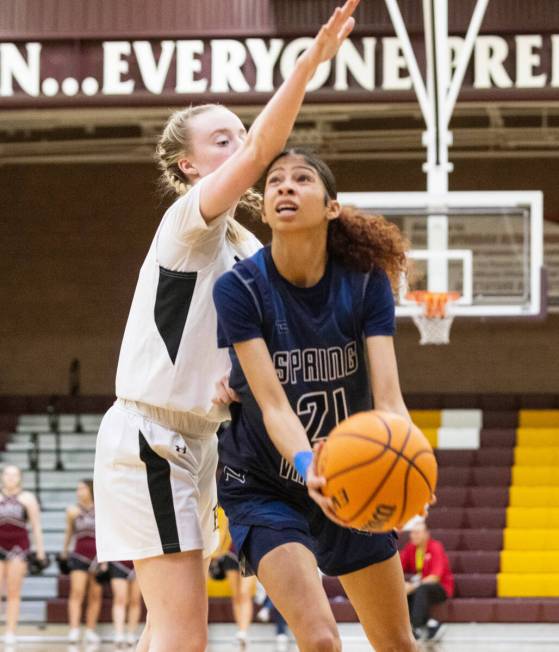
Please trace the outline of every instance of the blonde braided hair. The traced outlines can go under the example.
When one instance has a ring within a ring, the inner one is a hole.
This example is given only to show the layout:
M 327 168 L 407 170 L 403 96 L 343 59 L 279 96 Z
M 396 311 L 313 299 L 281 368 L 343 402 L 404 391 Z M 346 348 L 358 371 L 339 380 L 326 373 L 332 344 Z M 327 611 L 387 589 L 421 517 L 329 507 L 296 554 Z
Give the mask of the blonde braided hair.
M 179 167 L 178 162 L 192 147 L 189 123 L 190 119 L 205 112 L 221 106 L 217 104 L 206 104 L 197 106 L 193 106 L 174 112 L 168 120 L 156 146 L 155 158 L 158 166 L 161 171 L 160 182 L 161 190 L 165 193 L 172 193 L 179 196 L 187 193 L 192 186 L 188 178 Z M 242 196 L 237 206 L 238 209 L 259 220 L 261 215 L 263 199 L 261 193 L 250 187 Z M 235 219 L 228 219 L 226 236 L 231 242 L 235 243 L 246 238 L 247 232 Z

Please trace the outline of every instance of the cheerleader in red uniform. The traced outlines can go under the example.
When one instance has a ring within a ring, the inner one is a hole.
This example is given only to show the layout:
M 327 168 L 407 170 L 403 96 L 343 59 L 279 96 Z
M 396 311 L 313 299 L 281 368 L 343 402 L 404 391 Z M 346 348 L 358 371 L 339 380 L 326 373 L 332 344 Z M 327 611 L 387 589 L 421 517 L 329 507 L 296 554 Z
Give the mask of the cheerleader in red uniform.
M 15 632 L 19 616 L 21 588 L 27 569 L 27 558 L 30 552 L 30 542 L 27 527 L 27 521 L 31 526 L 38 560 L 45 561 L 45 555 L 38 502 L 32 493 L 22 490 L 22 478 L 20 470 L 15 466 L 6 466 L 2 474 L 0 501 L 0 587 L 5 585 L 7 602 L 5 644 L 10 645 L 16 642 Z
M 95 534 L 95 512 L 93 494 L 93 482 L 89 480 L 83 480 L 78 483 L 76 492 L 77 498 L 77 504 L 68 507 L 66 514 L 66 529 L 61 559 L 68 559 L 68 566 L 70 570 L 70 595 L 68 603 L 68 610 L 70 630 L 69 635 L 69 641 L 74 643 L 80 640 L 80 626 L 83 603 L 87 593 L 86 627 L 85 640 L 89 643 L 98 643 L 100 639 L 95 631 L 101 606 L 102 592 L 102 587 L 96 580 L 95 575 L 97 568 Z M 73 539 L 73 551 L 68 555 L 69 546 Z

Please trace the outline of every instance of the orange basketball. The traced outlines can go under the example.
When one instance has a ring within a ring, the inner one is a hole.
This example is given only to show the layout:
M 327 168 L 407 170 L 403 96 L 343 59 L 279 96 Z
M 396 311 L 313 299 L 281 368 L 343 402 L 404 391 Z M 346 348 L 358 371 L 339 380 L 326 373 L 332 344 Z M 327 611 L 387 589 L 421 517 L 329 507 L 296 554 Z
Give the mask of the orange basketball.
M 326 478 L 327 484 L 322 490 L 324 495 L 332 498 L 336 515 L 348 527 L 366 531 L 385 531 L 403 526 L 410 518 L 423 512 L 436 488 L 437 476 L 437 465 L 431 445 L 419 429 L 402 416 L 382 411 L 370 411 L 355 414 L 338 425 L 331 433 L 319 453 L 317 461 L 318 474 Z

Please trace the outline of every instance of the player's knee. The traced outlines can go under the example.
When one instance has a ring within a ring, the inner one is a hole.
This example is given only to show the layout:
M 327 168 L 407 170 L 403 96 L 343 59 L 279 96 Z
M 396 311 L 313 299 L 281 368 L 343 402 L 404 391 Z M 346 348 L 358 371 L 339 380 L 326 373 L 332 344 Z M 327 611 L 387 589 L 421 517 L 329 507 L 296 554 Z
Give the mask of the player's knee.
M 154 649 L 159 650 L 165 650 L 165 652 L 205 652 L 208 644 L 208 638 L 206 628 L 202 628 L 199 630 L 192 628 L 192 626 L 186 623 L 168 623 L 163 626 L 158 628 L 156 623 L 152 623 L 150 635 Z
M 383 643 L 376 644 L 375 649 L 378 649 L 378 652 L 416 652 L 419 650 L 418 645 L 411 633 L 406 633 L 402 633 L 394 636 Z
M 320 628 L 311 633 L 307 642 L 309 650 L 313 650 L 313 652 L 340 652 L 342 648 L 341 641 L 337 632 L 327 628 Z
M 176 647 L 171 648 L 180 652 L 205 652 L 208 645 L 208 638 L 206 632 L 193 632 L 188 629 L 182 633 L 174 642 Z
M 183 637 L 181 640 L 180 645 L 177 649 L 184 650 L 188 652 L 205 652 L 207 647 L 208 643 L 207 635 L 201 634 L 203 633 L 199 633 L 196 635 L 188 641 L 188 647 L 183 647 L 185 639 Z

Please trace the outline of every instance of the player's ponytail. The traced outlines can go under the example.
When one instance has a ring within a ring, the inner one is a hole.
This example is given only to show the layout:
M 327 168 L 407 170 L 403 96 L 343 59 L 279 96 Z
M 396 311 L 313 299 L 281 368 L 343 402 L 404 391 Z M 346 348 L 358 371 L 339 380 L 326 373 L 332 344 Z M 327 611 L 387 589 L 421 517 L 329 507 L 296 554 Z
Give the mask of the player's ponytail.
M 376 267 L 384 269 L 395 291 L 401 282 L 401 274 L 407 272 L 407 263 L 406 252 L 409 246 L 397 226 L 380 216 L 367 214 L 354 207 L 344 206 L 339 217 L 328 224 L 327 253 L 345 267 L 365 273 Z M 268 168 L 268 171 L 276 161 L 284 156 L 293 155 L 302 157 L 306 163 L 315 169 L 320 177 L 327 193 L 327 199 L 337 199 L 337 191 L 335 177 L 326 163 L 305 149 L 293 148 L 284 151 L 275 158 Z

